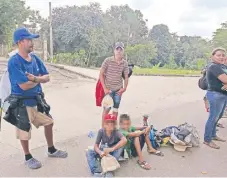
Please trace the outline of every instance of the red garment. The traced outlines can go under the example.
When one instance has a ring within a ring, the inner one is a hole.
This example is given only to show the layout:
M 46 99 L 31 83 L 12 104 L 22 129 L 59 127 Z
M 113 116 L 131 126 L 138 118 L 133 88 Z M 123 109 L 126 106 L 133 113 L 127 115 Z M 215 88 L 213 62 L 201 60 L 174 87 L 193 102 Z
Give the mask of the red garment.
M 97 106 L 101 107 L 102 105 L 102 101 L 105 95 L 103 87 L 100 80 L 98 80 L 96 86 L 96 90 L 95 94 L 96 98 L 96 106 Z
M 105 121 L 116 121 L 117 119 L 117 117 L 115 115 L 111 114 L 107 114 L 104 118 Z

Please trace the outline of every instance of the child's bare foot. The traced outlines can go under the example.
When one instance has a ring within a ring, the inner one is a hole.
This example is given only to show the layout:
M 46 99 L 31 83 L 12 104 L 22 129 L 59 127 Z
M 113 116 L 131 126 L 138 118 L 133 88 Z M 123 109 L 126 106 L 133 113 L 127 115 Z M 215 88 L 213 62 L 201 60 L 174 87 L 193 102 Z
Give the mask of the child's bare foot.
M 157 156 L 164 156 L 164 154 L 160 151 L 154 149 L 148 150 L 150 149 L 147 150 L 149 154 L 153 154 Z
M 148 153 L 152 153 L 158 151 L 156 149 L 152 148 L 147 148 Z

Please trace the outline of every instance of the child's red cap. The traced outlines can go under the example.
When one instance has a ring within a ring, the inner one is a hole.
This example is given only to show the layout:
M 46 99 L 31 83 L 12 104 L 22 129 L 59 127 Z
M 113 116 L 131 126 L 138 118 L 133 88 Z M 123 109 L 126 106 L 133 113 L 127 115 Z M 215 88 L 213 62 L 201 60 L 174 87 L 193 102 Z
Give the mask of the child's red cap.
M 104 119 L 106 121 L 116 121 L 117 119 L 117 117 L 115 115 L 111 114 L 107 114 Z

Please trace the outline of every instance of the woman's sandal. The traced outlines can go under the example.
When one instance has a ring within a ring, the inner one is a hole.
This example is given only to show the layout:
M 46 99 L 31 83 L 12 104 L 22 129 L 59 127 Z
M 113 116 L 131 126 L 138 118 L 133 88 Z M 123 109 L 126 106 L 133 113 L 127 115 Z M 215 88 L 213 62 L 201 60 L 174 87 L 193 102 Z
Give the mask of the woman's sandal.
M 217 137 L 212 138 L 212 140 L 221 142 L 225 142 L 227 141 L 221 138 L 216 136 Z
M 148 153 L 151 154 L 158 156 L 164 156 L 164 154 L 160 151 L 159 150 L 153 151 L 149 151 L 148 149 Z
M 141 162 L 138 160 L 137 162 L 140 167 L 146 170 L 150 170 L 151 168 L 151 166 L 149 165 L 150 164 L 145 161 Z
M 204 142 L 204 144 L 214 149 L 220 149 L 220 147 L 213 142 L 212 141 L 208 143 L 206 142 Z

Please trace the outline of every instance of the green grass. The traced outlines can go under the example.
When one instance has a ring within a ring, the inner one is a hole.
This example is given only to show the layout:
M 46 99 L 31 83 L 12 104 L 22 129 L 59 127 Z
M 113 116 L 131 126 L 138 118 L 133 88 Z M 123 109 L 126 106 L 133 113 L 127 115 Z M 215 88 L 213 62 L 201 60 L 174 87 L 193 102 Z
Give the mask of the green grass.
M 156 68 L 134 68 L 133 70 L 133 74 L 138 75 L 168 75 L 166 76 L 171 75 L 176 75 L 176 76 L 178 75 L 183 76 L 181 75 L 190 76 L 196 75 L 194 76 L 200 75 L 200 73 L 201 71 L 190 70 L 182 69 L 172 69 Z

